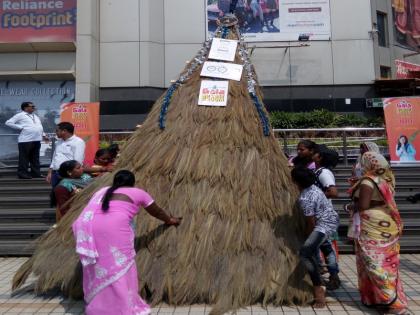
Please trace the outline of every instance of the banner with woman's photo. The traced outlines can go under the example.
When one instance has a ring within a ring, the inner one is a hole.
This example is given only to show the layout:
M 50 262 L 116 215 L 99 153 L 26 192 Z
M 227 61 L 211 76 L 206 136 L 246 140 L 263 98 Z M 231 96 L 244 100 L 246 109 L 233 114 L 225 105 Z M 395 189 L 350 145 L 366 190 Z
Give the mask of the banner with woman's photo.
M 241 32 L 246 41 L 292 41 L 305 40 L 329 40 L 331 36 L 330 23 L 330 0 L 319 0 L 315 1 L 307 0 L 290 0 L 286 1 L 272 0 L 237 0 L 234 12 L 238 19 Z M 235 3 L 235 0 L 207 0 L 207 34 L 209 38 L 217 27 L 217 20 L 230 12 L 232 2 Z
M 388 98 L 383 100 L 389 150 L 391 158 L 391 162 L 401 164 L 420 163 L 420 97 L 399 97 L 397 98 Z
M 420 51 L 420 0 L 392 0 L 393 14 L 395 36 L 395 40 L 397 44 L 413 50 Z

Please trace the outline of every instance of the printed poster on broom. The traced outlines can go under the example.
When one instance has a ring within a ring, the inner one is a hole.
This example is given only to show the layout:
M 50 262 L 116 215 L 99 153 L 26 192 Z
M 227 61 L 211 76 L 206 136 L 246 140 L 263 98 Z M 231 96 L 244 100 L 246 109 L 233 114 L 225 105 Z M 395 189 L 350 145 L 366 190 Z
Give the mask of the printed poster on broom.
M 60 122 L 71 122 L 75 128 L 75 134 L 84 140 L 86 145 L 85 152 L 85 158 L 84 163 L 87 165 L 92 165 L 97 150 L 99 146 L 99 107 L 100 103 L 67 103 L 61 105 L 60 118 Z
M 229 81 L 218 81 L 202 80 L 201 84 L 199 96 L 198 105 L 211 106 L 216 106 L 221 107 L 226 106 L 227 102 L 228 93 Z
M 401 164 L 420 163 L 420 97 L 399 97 L 397 98 L 389 98 L 383 99 L 387 135 L 388 139 L 388 144 L 392 164 Z

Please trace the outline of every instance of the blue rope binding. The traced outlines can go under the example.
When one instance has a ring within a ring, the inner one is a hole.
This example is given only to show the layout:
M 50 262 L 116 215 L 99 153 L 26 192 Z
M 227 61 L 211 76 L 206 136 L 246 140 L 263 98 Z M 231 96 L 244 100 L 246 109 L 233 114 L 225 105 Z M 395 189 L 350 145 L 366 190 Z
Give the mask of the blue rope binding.
M 259 99 L 255 93 L 249 93 L 257 110 L 263 129 L 264 136 L 269 136 L 270 134 L 270 130 L 269 121 L 267 117 L 264 112 L 263 107 Z
M 225 39 L 229 33 L 229 28 L 224 26 L 223 25 L 222 30 L 221 38 Z
M 180 81 L 178 79 L 176 82 L 171 85 L 168 89 L 163 101 L 159 118 L 159 126 L 161 130 L 165 129 L 166 116 L 168 109 L 172 96 L 175 91 L 180 85 Z

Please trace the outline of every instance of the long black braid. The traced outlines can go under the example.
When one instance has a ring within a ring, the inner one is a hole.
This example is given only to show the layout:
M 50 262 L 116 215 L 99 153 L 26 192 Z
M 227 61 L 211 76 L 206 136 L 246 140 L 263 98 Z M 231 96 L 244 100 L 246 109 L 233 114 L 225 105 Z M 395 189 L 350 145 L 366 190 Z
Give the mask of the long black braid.
M 116 173 L 114 177 L 112 186 L 107 190 L 104 196 L 102 204 L 102 209 L 105 213 L 109 208 L 109 204 L 112 196 L 115 190 L 122 187 L 133 187 L 135 183 L 135 177 L 133 173 L 127 170 L 121 170 Z

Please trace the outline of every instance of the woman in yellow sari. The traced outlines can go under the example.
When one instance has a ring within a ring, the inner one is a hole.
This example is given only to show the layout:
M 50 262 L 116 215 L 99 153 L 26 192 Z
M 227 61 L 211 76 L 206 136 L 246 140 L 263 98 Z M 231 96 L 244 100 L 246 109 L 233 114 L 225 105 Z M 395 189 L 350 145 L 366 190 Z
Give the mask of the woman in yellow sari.
M 356 258 L 359 288 L 362 303 L 368 306 L 377 308 L 381 311 L 391 314 L 410 314 L 407 309 L 407 299 L 404 293 L 399 272 L 399 241 L 402 231 L 402 222 L 394 198 L 395 179 L 388 162 L 381 154 L 369 151 L 363 154 L 361 161 L 363 175 L 351 190 L 353 202 L 352 206 L 353 218 L 352 234 L 355 241 Z

